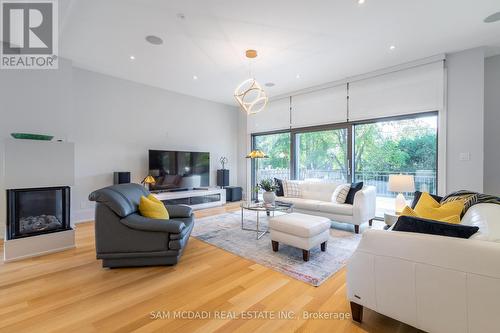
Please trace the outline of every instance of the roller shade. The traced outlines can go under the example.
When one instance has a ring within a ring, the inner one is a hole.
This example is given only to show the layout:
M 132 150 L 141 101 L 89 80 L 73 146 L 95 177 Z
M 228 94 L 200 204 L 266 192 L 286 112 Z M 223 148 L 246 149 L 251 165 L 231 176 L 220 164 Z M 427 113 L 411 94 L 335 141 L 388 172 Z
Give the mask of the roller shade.
M 292 97 L 292 127 L 301 127 L 343 122 L 347 121 L 347 84 L 342 85 L 313 92 L 297 95 Z
M 256 133 L 277 130 L 290 129 L 290 99 L 288 97 L 282 99 L 270 101 L 264 110 L 256 114 L 248 115 L 247 126 L 248 133 Z
M 395 72 L 357 81 L 350 83 L 349 90 L 349 121 L 369 119 L 430 111 L 442 110 L 443 106 L 444 82 L 444 76 L 443 61 L 437 62 Z

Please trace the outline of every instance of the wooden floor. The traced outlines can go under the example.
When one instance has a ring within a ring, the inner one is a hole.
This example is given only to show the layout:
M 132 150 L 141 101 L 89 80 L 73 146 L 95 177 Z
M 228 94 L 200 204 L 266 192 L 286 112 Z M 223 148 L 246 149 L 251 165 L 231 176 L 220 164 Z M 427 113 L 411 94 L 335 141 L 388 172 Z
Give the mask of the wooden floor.
M 348 319 L 304 319 L 303 312 L 337 313 L 340 317 L 349 315 L 349 308 L 346 296 L 346 273 L 344 269 L 317 288 L 192 238 L 179 264 L 173 267 L 157 267 L 114 269 L 103 269 L 95 256 L 93 222 L 76 225 L 76 249 L 12 263 L 0 263 L 0 332 L 153 332 L 383 332 L 417 332 L 417 330 L 369 310 L 365 310 L 363 325 L 359 325 Z M 278 317 L 280 310 L 295 315 L 293 319 L 243 319 L 219 318 L 235 315 Z M 196 212 L 198 217 L 222 213 L 226 210 L 238 209 L 235 205 Z M 179 314 L 186 316 L 210 316 L 210 319 L 175 319 L 171 317 Z

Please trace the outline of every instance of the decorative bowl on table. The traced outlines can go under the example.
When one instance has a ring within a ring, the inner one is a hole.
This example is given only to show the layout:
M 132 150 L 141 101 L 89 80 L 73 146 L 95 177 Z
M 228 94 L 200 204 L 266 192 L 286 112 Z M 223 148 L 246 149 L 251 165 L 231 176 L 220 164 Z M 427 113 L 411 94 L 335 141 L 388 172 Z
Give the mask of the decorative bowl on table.
M 45 141 L 50 141 L 52 140 L 54 136 L 41 134 L 23 133 L 11 133 L 11 136 L 16 139 L 36 140 Z

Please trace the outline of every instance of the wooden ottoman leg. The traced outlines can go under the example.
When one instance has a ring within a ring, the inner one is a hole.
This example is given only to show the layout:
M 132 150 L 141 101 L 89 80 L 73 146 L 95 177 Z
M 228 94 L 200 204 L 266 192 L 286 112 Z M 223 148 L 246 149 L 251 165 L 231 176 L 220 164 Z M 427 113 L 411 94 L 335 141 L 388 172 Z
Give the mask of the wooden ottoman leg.
M 309 252 L 310 254 L 309 250 L 302 250 L 303 252 L 303 260 L 305 261 L 309 261 Z
M 274 252 L 278 252 L 279 246 L 279 242 L 272 240 L 272 247 Z
M 359 225 L 354 225 L 355 233 L 358 234 L 359 234 L 359 227 L 360 229 Z
M 327 247 L 327 243 L 326 241 L 322 243 L 321 244 L 321 251 L 325 252 Z
M 362 322 L 363 312 L 363 306 L 351 301 L 350 304 L 352 317 L 354 321 L 361 323 Z
M 372 226 L 373 222 L 373 219 L 370 219 L 369 222 L 369 226 Z

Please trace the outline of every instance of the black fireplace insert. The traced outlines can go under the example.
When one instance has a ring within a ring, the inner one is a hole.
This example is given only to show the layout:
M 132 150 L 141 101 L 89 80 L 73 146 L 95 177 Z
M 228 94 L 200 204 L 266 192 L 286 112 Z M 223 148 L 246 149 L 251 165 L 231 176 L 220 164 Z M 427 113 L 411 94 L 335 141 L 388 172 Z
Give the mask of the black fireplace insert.
M 14 239 L 55 232 L 67 230 L 71 230 L 70 221 L 70 187 L 64 186 L 62 187 L 52 187 L 21 189 L 13 189 L 7 190 L 7 233 L 8 239 Z

